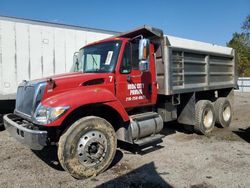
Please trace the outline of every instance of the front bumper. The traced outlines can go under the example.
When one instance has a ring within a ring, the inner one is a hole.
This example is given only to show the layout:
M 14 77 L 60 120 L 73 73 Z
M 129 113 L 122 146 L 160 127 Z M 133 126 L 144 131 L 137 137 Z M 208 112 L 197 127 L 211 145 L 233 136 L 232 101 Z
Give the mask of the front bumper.
M 33 150 L 42 150 L 47 144 L 47 131 L 41 130 L 34 130 L 35 126 L 32 124 L 13 114 L 8 114 L 4 116 L 4 123 L 5 129 L 9 132 L 11 136 L 17 139 L 18 141 L 27 146 Z

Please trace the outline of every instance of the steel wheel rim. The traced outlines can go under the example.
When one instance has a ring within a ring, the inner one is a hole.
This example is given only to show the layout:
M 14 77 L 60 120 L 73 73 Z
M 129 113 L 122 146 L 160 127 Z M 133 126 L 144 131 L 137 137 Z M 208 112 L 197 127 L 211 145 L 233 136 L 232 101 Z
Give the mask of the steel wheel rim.
M 90 131 L 84 134 L 83 134 L 78 143 L 77 148 L 77 153 L 79 161 L 82 164 L 89 167 L 94 166 L 102 162 L 105 157 L 107 150 L 107 139 L 105 135 L 101 132 L 96 130 L 92 131 Z
M 206 111 L 205 109 L 203 123 L 205 128 L 209 129 L 209 127 L 210 129 L 213 123 L 213 113 L 211 109 L 207 109 Z
M 223 111 L 223 114 L 222 114 L 224 121 L 227 121 L 225 122 L 229 121 L 229 120 L 231 116 L 231 110 L 229 106 L 226 106 Z

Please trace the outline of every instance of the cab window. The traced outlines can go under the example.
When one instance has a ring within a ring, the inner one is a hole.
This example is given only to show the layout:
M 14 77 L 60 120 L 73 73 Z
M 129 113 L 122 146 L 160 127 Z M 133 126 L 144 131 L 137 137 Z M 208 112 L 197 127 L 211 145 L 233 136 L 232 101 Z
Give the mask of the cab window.
M 138 51 L 139 45 L 137 41 L 136 43 L 132 43 L 131 48 L 132 46 L 132 65 L 133 69 L 134 69 L 138 70 L 139 68 L 139 49 Z
M 127 43 L 125 47 L 123 55 L 120 69 L 120 73 L 125 74 L 127 74 L 131 72 L 131 53 L 130 44 Z
M 138 46 L 139 47 L 138 43 L 127 43 L 125 47 L 122 60 L 120 69 L 120 73 L 125 74 L 130 73 L 132 69 L 134 70 L 138 70 L 139 68 Z

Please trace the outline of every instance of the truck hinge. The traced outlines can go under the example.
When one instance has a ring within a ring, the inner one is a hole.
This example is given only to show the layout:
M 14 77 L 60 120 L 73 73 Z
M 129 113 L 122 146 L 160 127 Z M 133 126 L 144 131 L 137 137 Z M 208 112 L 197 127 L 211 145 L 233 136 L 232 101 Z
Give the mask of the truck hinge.
M 172 105 L 179 105 L 180 103 L 180 94 L 176 94 L 172 95 Z

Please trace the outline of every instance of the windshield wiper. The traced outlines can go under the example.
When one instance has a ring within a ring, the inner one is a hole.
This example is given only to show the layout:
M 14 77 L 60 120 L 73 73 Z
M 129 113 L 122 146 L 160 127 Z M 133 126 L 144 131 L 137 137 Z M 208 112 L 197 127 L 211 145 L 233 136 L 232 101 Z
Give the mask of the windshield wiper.
M 91 54 L 92 59 L 94 64 L 97 66 L 98 66 L 96 61 L 93 55 Z M 94 66 L 93 65 L 93 67 L 94 67 Z

